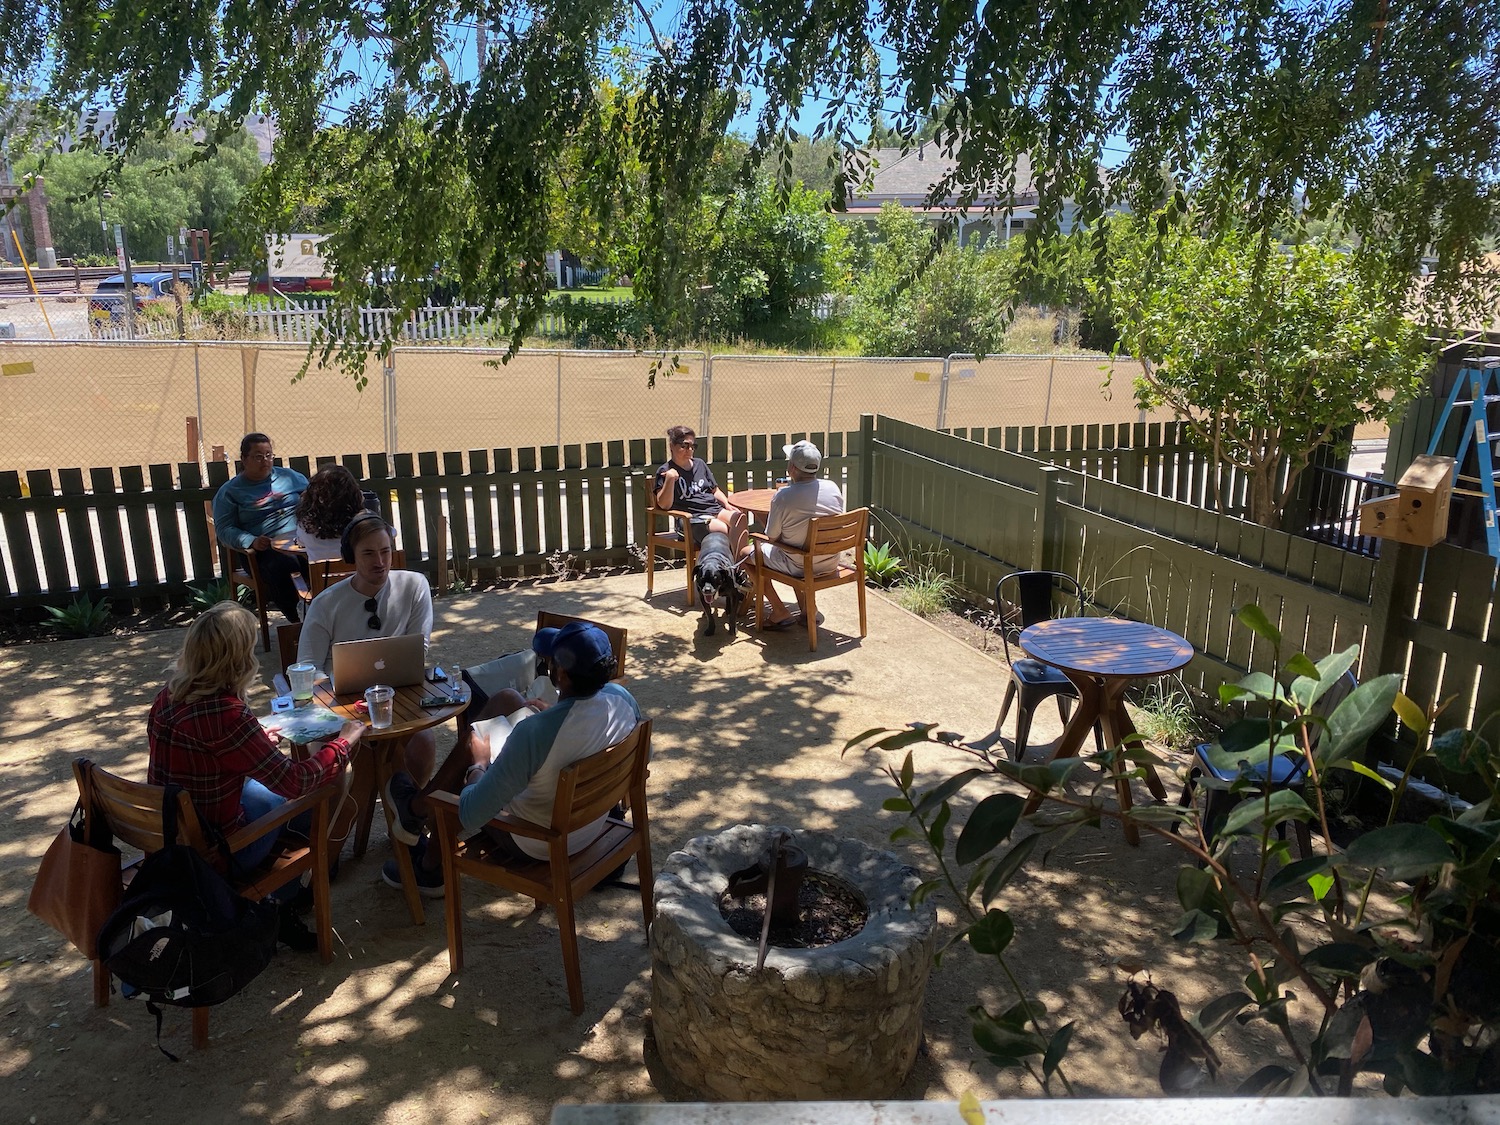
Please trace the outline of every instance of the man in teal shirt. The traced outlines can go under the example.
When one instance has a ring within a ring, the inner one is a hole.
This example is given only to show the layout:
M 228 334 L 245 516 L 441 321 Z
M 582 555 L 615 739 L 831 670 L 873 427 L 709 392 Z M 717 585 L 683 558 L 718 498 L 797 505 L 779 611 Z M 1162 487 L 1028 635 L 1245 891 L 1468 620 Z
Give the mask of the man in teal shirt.
M 265 433 L 247 433 L 240 444 L 242 471 L 224 484 L 215 495 L 212 508 L 218 541 L 232 548 L 255 555 L 258 572 L 272 602 L 294 623 L 298 618 L 299 599 L 291 577 L 302 566 L 298 560 L 273 548 L 273 538 L 296 532 L 296 507 L 309 481 L 299 472 L 273 464 L 272 442 Z

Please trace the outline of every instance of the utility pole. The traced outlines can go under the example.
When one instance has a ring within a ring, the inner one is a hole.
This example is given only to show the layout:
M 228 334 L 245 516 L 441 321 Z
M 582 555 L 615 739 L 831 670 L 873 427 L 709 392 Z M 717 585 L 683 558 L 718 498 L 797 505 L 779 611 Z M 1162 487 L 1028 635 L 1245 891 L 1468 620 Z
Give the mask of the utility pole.
M 117 223 L 114 229 L 117 253 L 117 259 L 124 276 L 124 307 L 128 338 L 135 339 L 136 335 L 135 312 L 135 296 L 133 286 L 133 277 L 130 257 L 126 247 L 123 227 Z

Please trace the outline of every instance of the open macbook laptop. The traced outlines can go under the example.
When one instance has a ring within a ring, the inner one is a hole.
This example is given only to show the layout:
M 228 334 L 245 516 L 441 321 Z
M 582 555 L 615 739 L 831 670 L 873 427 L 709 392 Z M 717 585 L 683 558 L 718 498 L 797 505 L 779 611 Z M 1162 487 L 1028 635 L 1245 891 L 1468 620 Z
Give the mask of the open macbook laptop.
M 362 693 L 372 685 L 382 684 L 397 688 L 421 684 L 425 675 L 425 640 L 420 633 L 334 643 L 332 647 L 332 676 L 335 695 Z

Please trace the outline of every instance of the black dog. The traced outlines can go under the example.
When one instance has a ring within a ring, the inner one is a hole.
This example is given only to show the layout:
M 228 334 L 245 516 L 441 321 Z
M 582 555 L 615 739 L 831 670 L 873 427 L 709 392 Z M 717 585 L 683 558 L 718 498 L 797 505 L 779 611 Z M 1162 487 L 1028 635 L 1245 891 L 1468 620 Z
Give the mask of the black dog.
M 736 565 L 728 536 L 718 532 L 711 532 L 705 536 L 697 554 L 693 574 L 693 581 L 703 605 L 704 636 L 715 634 L 715 606 L 722 598 L 728 630 L 731 636 L 736 635 L 739 604 L 750 583 L 742 568 Z

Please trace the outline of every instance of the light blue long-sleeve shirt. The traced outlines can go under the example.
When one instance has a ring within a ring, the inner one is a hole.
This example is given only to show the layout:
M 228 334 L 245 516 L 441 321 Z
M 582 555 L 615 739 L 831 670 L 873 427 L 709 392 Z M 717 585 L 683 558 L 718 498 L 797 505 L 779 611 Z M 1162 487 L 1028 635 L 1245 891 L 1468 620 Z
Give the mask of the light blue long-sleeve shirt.
M 476 783 L 465 787 L 460 796 L 459 813 L 465 831 L 473 831 L 501 812 L 550 828 L 558 776 L 563 769 L 626 738 L 642 719 L 637 703 L 623 687 L 609 683 L 591 697 L 567 697 L 546 710 L 523 719 L 515 726 L 491 766 Z M 602 819 L 569 834 L 568 849 L 570 854 L 589 844 L 604 827 Z M 515 835 L 515 844 L 533 857 L 548 858 L 544 842 Z
M 302 493 L 308 486 L 308 480 L 302 474 L 278 465 L 264 481 L 250 482 L 240 473 L 221 486 L 213 500 L 214 531 L 220 541 L 235 549 L 249 550 L 252 542 L 259 536 L 291 535 L 296 529 L 296 509 Z

